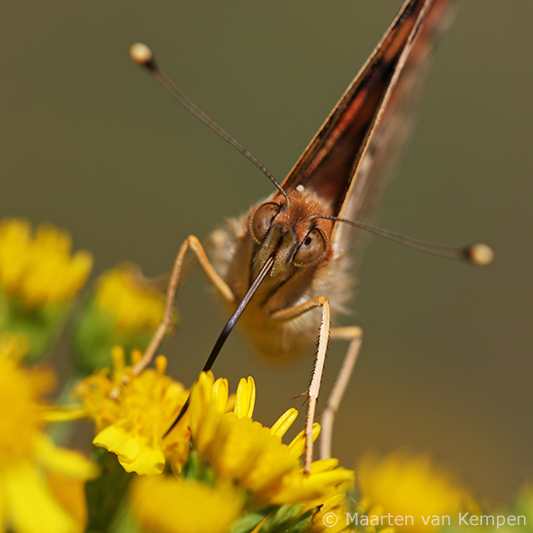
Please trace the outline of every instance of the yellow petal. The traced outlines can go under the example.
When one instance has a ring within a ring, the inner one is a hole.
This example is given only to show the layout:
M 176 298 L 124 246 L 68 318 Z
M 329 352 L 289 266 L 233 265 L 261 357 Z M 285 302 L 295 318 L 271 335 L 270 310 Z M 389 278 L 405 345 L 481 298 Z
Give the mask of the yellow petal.
M 339 492 L 326 499 L 321 503 L 322 507 L 321 508 L 321 512 L 326 512 L 331 511 L 335 507 L 340 505 L 346 498 L 346 493 L 342 492 Z
M 240 418 L 246 417 L 251 419 L 255 405 L 256 392 L 255 383 L 251 375 L 246 381 L 243 377 L 240 381 L 237 389 L 234 413 Z
M 205 409 L 201 420 L 201 424 L 199 425 L 195 435 L 193 437 L 194 444 L 197 451 L 203 455 L 208 453 L 223 414 L 219 411 L 216 403 L 212 403 Z
M 149 530 L 170 533 L 227 533 L 231 526 L 240 515 L 243 504 L 243 493 L 237 490 L 229 484 L 212 487 L 195 481 L 179 480 L 164 476 L 158 476 L 149 478 L 138 478 L 133 482 L 130 494 L 130 506 L 140 523 Z
M 134 472 L 140 475 L 157 475 L 163 472 L 165 465 L 165 457 L 162 449 L 152 447 L 148 445 L 143 445 L 140 452 L 135 460 L 131 462 L 123 459 L 119 455 L 119 461 L 127 472 Z
M 338 489 L 339 486 L 353 484 L 355 477 L 355 473 L 350 470 L 339 468 L 334 470 L 317 474 L 305 475 L 302 471 L 294 472 L 284 478 L 281 485 L 270 501 L 278 504 L 306 502 L 320 498 L 329 497 L 332 488 Z
M 310 473 L 315 474 L 322 472 L 330 471 L 336 468 L 339 464 L 339 460 L 335 458 L 330 458 L 326 459 L 323 459 L 315 461 L 311 464 Z
M 88 513 L 87 508 L 87 503 L 85 493 L 85 480 L 74 479 L 54 474 L 47 476 L 48 483 L 56 498 L 76 521 L 83 526 L 86 526 Z
M 212 389 L 213 394 L 213 398 L 216 403 L 217 410 L 221 412 L 225 411 L 228 398 L 228 380 L 223 378 L 219 378 L 214 382 Z
M 165 459 L 163 451 L 160 447 L 151 444 L 146 437 L 125 430 L 112 424 L 100 432 L 93 441 L 94 445 L 103 447 L 116 454 L 120 463 L 127 472 L 135 472 L 140 475 L 153 475 L 162 473 L 165 465 Z
M 190 425 L 192 433 L 196 433 L 202 422 L 202 419 L 207 408 L 211 401 L 212 395 L 212 388 L 214 381 L 214 375 L 210 372 L 202 372 L 199 377 L 197 382 L 193 386 L 190 394 L 191 398 L 189 412 L 190 410 Z
M 38 461 L 46 470 L 76 479 L 84 480 L 96 477 L 99 473 L 99 468 L 84 457 L 81 453 L 56 446 L 48 436 L 40 434 L 36 439 L 35 444 L 35 449 Z
M 5 489 L 5 485 L 1 476 L 0 477 L 0 531 L 6 531 L 6 525 L 8 513 L 8 507 L 7 497 Z M 1 232 L 1 227 L 0 230 Z
M 298 415 L 298 411 L 294 408 L 290 408 L 277 420 L 271 428 L 271 433 L 278 436 L 282 438 L 290 427 L 291 427 Z
M 253 493 L 258 493 L 262 491 L 268 492 L 270 487 L 279 483 L 280 479 L 286 474 L 293 470 L 297 470 L 299 465 L 298 460 L 295 456 L 291 454 L 287 447 L 275 442 L 267 442 L 263 449 L 261 454 L 250 470 L 239 482 L 240 486 L 250 489 Z M 277 437 L 270 437 L 273 440 Z M 260 494 L 257 499 L 261 499 Z
M 305 440 L 306 442 L 305 434 L 305 430 L 303 430 L 290 442 L 289 447 L 290 451 L 297 457 L 301 457 L 304 453 L 305 449 Z M 313 432 L 313 443 L 317 438 L 320 433 L 321 429 L 320 424 L 314 423 L 312 428 Z
M 140 449 L 140 436 L 130 433 L 115 425 L 111 425 L 99 432 L 93 440 L 93 444 L 96 446 L 103 447 L 109 451 L 116 454 L 127 461 L 131 462 L 136 459 Z
M 40 475 L 29 462 L 22 462 L 16 467 L 4 472 L 2 478 L 6 493 L 13 530 L 19 533 L 74 533 L 81 532 L 83 526 L 77 523 L 60 505 L 54 498 Z
M 253 465 L 264 448 L 266 441 L 264 435 L 271 436 L 267 428 L 263 428 L 260 424 L 252 422 L 249 418 L 238 419 L 235 413 L 226 413 L 219 424 L 211 446 L 212 453 L 210 457 L 213 466 L 223 479 L 238 479 L 246 474 Z
M 77 420 L 88 416 L 88 410 L 81 406 L 44 406 L 40 416 L 45 422 L 63 422 Z

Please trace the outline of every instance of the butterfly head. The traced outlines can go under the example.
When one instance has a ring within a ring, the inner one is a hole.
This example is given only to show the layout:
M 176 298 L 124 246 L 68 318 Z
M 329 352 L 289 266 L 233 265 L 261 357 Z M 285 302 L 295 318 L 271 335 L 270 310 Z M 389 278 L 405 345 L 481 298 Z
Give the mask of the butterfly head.
M 270 276 L 287 278 L 295 274 L 297 270 L 315 267 L 329 257 L 331 234 L 334 222 L 326 219 L 316 218 L 317 213 L 328 213 L 327 206 L 315 195 L 295 191 L 289 195 L 289 202 L 279 194 L 270 200 L 260 204 L 252 209 L 249 219 L 249 231 L 255 245 L 255 268 L 260 268 L 270 256 L 274 256 L 275 260 Z

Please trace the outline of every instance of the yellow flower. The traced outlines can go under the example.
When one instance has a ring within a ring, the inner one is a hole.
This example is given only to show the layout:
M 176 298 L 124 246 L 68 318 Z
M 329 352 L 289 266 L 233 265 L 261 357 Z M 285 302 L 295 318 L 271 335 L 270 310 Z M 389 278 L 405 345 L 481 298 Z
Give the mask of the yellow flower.
M 91 374 L 94 370 L 111 366 L 110 354 L 114 345 L 121 345 L 128 355 L 133 349 L 143 350 L 147 347 L 153 333 L 163 318 L 165 306 L 165 294 L 151 286 L 134 264 L 123 264 L 106 272 L 99 277 L 93 296 L 86 303 L 75 325 L 74 341 L 76 370 L 82 375 Z
M 228 532 L 232 524 L 239 518 L 244 502 L 244 495 L 228 483 L 224 483 L 210 486 L 192 480 L 176 479 L 166 476 L 136 478 L 131 487 L 129 500 L 132 511 L 140 523 L 150 531 L 156 533 L 223 533 Z
M 108 312 L 112 315 L 115 327 L 120 331 L 141 330 L 151 333 L 159 324 L 163 316 L 165 305 L 165 294 L 151 287 L 147 283 L 143 283 L 143 277 L 139 270 L 131 264 L 124 264 L 102 274 L 98 280 L 95 297 L 96 305 L 100 311 Z
M 24 219 L 7 218 L 0 222 L 0 286 L 8 296 L 17 298 L 25 308 L 32 309 L 50 304 L 65 303 L 72 299 L 85 283 L 92 266 L 92 257 L 87 251 L 79 251 L 71 256 L 71 239 L 67 232 L 56 228 L 49 224 L 43 224 L 37 228 L 33 237 L 30 223 Z
M 281 438 L 296 418 L 297 412 L 292 408 L 270 429 L 251 419 L 255 401 L 255 385 L 252 378 L 241 381 L 237 390 L 235 405 L 232 412 L 227 412 L 227 383 L 224 379 L 215 381 L 211 372 L 202 373 L 191 394 L 190 411 L 191 440 L 194 448 L 213 468 L 218 479 L 231 480 L 252 495 L 252 504 L 258 506 L 269 504 L 277 505 L 301 503 L 326 497 L 339 485 L 353 482 L 354 472 L 336 467 L 330 461 L 327 468 L 320 460 L 313 463 L 310 474 L 306 475 L 300 467 L 298 459 L 303 453 L 305 439 L 302 431 L 288 446 L 281 443 Z M 316 423 L 314 434 L 316 439 L 320 428 Z
M 132 375 L 132 368 L 124 365 L 124 351 L 119 346 L 113 350 L 114 372 L 110 377 L 107 370 L 102 370 L 78 383 L 76 393 L 82 400 L 90 417 L 96 421 L 96 434 L 93 443 L 115 453 L 126 471 L 152 475 L 163 472 L 165 464 L 165 456 L 171 458 L 173 465 L 179 472 L 188 454 L 189 432 L 187 428 L 187 415 L 165 439 L 163 436 L 177 416 L 187 397 L 187 392 L 182 385 L 165 375 L 167 360 L 162 356 L 157 357 L 155 363 L 156 368 L 146 370 L 138 376 Z M 111 394 L 119 385 L 121 390 L 117 399 L 111 399 Z M 131 356 L 134 364 L 142 355 L 136 350 Z M 128 385 L 122 385 L 124 375 L 129 377 Z
M 96 468 L 76 452 L 57 448 L 42 431 L 43 421 L 40 415 L 42 409 L 41 396 L 49 390 L 55 376 L 44 370 L 26 370 L 18 365 L 23 348 L 11 338 L 1 337 L 0 342 L 0 447 L 0 528 L 9 528 L 18 533 L 74 533 L 83 531 L 85 519 L 85 506 L 82 487 L 85 480 L 96 475 Z M 69 498 L 65 497 L 65 485 L 70 487 Z
M 375 455 L 367 455 L 360 463 L 357 469 L 359 483 L 363 494 L 387 513 L 400 517 L 413 516 L 413 525 L 395 525 L 397 531 L 430 532 L 437 529 L 438 524 L 425 524 L 421 517 L 450 515 L 456 517 L 461 510 L 469 509 L 473 506 L 471 497 L 466 490 L 453 480 L 447 472 L 437 469 L 428 456 L 414 456 L 397 452 L 381 458 Z

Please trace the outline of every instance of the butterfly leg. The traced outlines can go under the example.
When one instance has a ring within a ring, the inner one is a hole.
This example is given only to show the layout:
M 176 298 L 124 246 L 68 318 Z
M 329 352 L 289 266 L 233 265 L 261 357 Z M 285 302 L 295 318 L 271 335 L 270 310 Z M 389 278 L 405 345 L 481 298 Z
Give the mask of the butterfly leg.
M 325 362 L 326 354 L 330 331 L 330 306 L 328 298 L 324 296 L 319 296 L 297 306 L 282 310 L 273 314 L 271 318 L 276 321 L 285 321 L 294 319 L 309 311 L 318 307 L 322 308 L 322 318 L 319 332 L 318 343 L 318 347 L 309 388 L 307 392 L 308 398 L 308 406 L 306 420 L 305 435 L 306 439 L 305 446 L 305 454 L 304 471 L 309 474 L 311 465 L 313 458 L 313 425 L 315 417 L 316 407 Z
M 322 415 L 321 420 L 322 431 L 320 437 L 320 458 L 325 459 L 331 457 L 331 450 L 332 434 L 334 419 L 351 376 L 360 348 L 362 340 L 362 328 L 355 326 L 350 327 L 334 328 L 331 329 L 331 339 L 348 340 L 350 343 L 340 371 L 335 382 Z
M 191 235 L 185 240 L 180 248 L 175 260 L 167 291 L 165 308 L 163 317 L 142 357 L 133 369 L 134 376 L 140 374 L 151 362 L 161 342 L 171 325 L 172 321 L 172 312 L 174 300 L 182 275 L 182 268 L 185 256 L 189 249 L 194 253 L 208 279 L 212 284 L 224 300 L 231 303 L 235 302 L 235 297 L 229 286 L 226 283 L 219 275 L 211 264 L 201 243 L 195 236 Z M 116 396 L 119 391 L 117 389 L 113 391 L 112 396 Z

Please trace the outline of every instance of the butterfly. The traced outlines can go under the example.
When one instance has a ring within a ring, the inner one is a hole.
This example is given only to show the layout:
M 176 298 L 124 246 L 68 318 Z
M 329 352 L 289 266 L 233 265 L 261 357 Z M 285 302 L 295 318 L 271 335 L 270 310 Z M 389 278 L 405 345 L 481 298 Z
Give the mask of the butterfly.
M 322 415 L 321 456 L 329 457 L 333 420 L 359 351 L 362 333 L 360 327 L 332 327 L 351 297 L 352 272 L 360 257 L 366 229 L 442 255 L 465 257 L 478 264 L 485 264 L 491 261 L 491 248 L 479 244 L 463 249 L 440 247 L 421 243 L 368 225 L 378 210 L 381 198 L 410 131 L 415 106 L 419 99 L 435 44 L 450 21 L 455 0 L 407 0 L 375 49 L 291 171 L 281 184 L 244 148 L 207 117 L 178 90 L 158 68 L 146 45 L 133 45 L 131 54 L 135 61 L 145 66 L 182 104 L 243 153 L 266 174 L 276 188 L 273 194 L 213 233 L 203 246 L 195 236 L 189 236 L 179 250 L 169 284 L 166 315 L 134 372 L 138 373 L 150 362 L 171 323 L 171 311 L 187 251 L 191 249 L 231 315 L 203 370 L 210 369 L 224 342 L 237 321 L 257 352 L 270 360 L 283 362 L 309 352 L 318 338 L 317 351 L 308 397 L 305 468 L 309 470 L 313 455 L 312 429 L 329 338 L 348 340 L 349 347 L 336 385 Z M 187 408 L 187 403 L 172 428 Z

